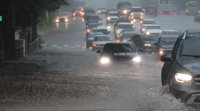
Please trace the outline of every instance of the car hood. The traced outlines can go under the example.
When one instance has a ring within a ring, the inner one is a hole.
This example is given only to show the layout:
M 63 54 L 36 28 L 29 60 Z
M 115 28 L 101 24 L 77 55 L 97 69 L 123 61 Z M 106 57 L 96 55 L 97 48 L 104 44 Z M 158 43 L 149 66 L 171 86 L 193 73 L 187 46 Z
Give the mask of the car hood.
M 146 32 L 155 33 L 161 33 L 163 31 L 160 29 L 146 29 Z
M 136 52 L 131 52 L 133 53 L 128 52 L 124 52 L 122 53 L 114 53 L 113 59 L 117 60 L 121 60 L 125 59 L 128 60 L 126 59 L 131 60 L 135 57 L 140 55 Z
M 162 48 L 166 50 L 172 50 L 174 46 L 175 45 L 161 45 Z
M 99 44 L 104 44 L 112 42 L 113 41 L 95 41 L 92 43 Z
M 188 60 L 182 60 L 181 62 L 182 66 L 191 72 L 196 75 L 199 75 L 200 73 L 200 59 L 199 58 L 197 59 L 189 59 L 191 60 L 187 59 Z

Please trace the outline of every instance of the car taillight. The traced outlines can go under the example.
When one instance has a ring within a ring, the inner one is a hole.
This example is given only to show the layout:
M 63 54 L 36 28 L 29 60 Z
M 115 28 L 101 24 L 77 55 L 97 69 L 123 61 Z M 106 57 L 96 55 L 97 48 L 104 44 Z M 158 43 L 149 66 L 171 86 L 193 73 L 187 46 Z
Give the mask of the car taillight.
M 187 10 L 186 8 L 185 12 L 189 12 L 188 8 Z
M 200 10 L 198 10 L 198 13 L 200 13 Z
M 160 11 L 160 15 L 161 14 L 164 12 Z
M 60 17 L 55 18 L 58 20 L 59 18 Z
M 170 14 L 172 14 L 171 10 L 169 13 Z

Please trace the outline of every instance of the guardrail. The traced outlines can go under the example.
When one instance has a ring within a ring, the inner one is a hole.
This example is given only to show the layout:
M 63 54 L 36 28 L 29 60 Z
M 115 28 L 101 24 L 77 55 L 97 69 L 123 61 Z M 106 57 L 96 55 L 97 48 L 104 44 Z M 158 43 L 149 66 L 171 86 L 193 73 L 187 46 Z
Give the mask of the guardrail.
M 36 51 L 37 50 L 39 50 L 40 44 L 40 39 L 37 38 L 35 41 L 29 44 L 29 54 L 30 54 Z

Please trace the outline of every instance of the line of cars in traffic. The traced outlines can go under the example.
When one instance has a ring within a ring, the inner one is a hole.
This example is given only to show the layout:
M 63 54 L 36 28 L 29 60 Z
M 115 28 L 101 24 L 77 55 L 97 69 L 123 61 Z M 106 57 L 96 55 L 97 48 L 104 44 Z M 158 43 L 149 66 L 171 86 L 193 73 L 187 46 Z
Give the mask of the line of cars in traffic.
M 200 90 L 199 92 L 200 84 L 200 49 L 197 47 L 200 47 L 200 30 L 188 30 L 183 33 L 179 31 L 162 29 L 153 19 L 143 19 L 139 22 L 141 23 L 140 28 L 140 33 L 136 32 L 133 26 L 136 21 L 132 18 L 117 18 L 116 14 L 118 10 L 114 9 L 110 9 L 105 11 L 104 8 L 100 8 L 97 12 L 91 8 L 84 8 L 81 13 L 86 23 L 86 47 L 95 50 L 99 55 L 99 60 L 101 64 L 106 65 L 114 64 L 119 63 L 127 63 L 131 65 L 142 66 L 142 60 L 139 52 L 146 52 L 153 53 L 151 52 L 157 53 L 159 58 L 164 62 L 161 73 L 161 81 L 163 86 L 166 85 L 168 86 L 169 90 L 175 97 L 179 98 L 188 105 L 200 105 Z M 97 14 L 105 13 L 106 22 L 107 26 L 103 26 L 101 20 Z M 112 23 L 116 41 L 111 40 L 109 36 L 110 30 Z M 91 16 L 96 16 L 93 20 Z

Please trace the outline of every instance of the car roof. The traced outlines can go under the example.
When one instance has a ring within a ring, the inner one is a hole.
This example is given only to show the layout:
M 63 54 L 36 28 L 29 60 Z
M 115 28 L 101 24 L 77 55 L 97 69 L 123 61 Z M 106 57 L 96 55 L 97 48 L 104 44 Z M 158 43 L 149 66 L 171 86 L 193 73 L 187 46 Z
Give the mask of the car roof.
M 107 44 L 128 44 L 132 43 L 133 45 L 133 42 L 118 42 L 112 41 L 114 42 L 106 43 Z
M 180 32 L 176 30 L 168 30 L 165 29 L 161 31 L 173 32 Z
M 132 23 L 125 22 L 121 22 L 117 24 L 120 25 L 125 25 L 130 24 Z
M 104 34 L 100 35 L 95 35 L 95 37 L 105 36 L 109 36 L 107 35 Z
M 200 30 L 186 30 L 187 33 L 195 33 L 200 32 Z
M 143 19 L 143 21 L 156 21 L 153 19 Z
M 149 24 L 146 26 L 159 26 L 161 25 L 155 24 Z
M 92 14 L 88 14 L 88 16 L 99 16 L 97 14 L 93 13 Z
M 119 13 L 116 11 L 109 11 L 109 13 Z
M 161 35 L 160 37 L 162 38 L 169 37 L 167 38 L 171 37 L 172 38 L 177 37 L 178 39 L 178 35 Z
M 107 29 L 107 27 L 102 25 L 103 26 L 97 26 L 96 30 L 97 29 Z
M 140 7 L 132 7 L 132 9 L 135 8 L 142 8 Z

